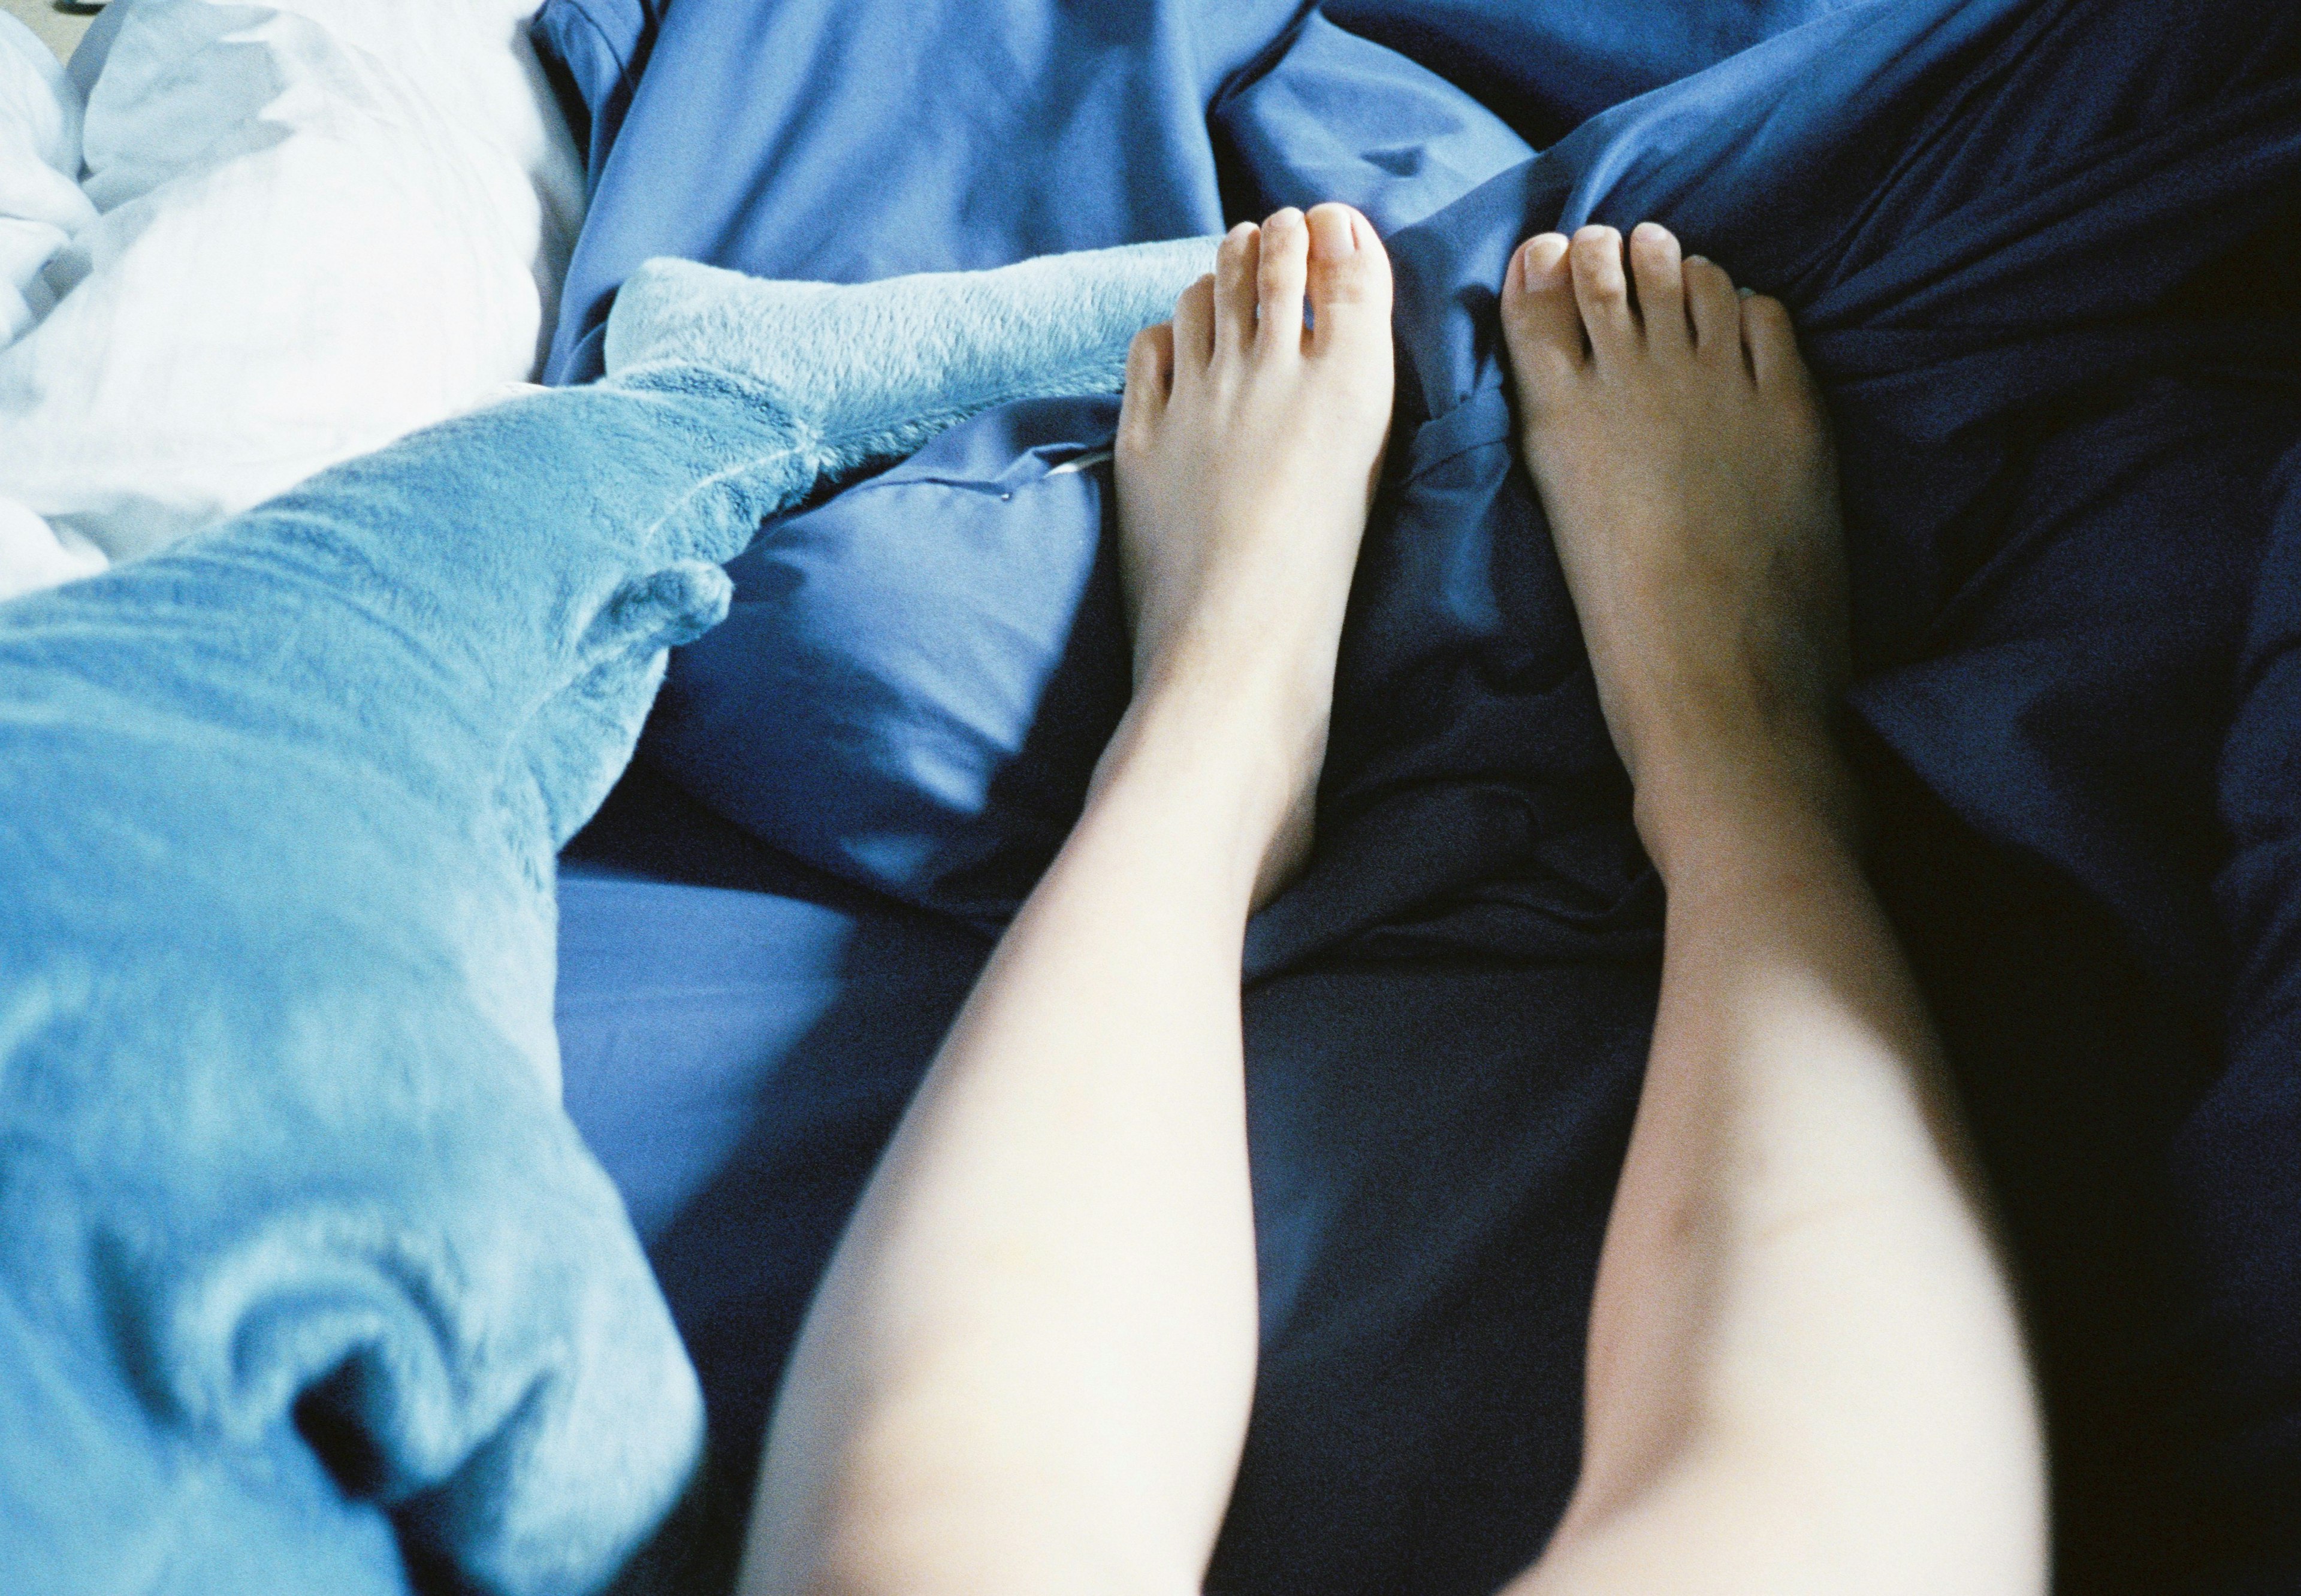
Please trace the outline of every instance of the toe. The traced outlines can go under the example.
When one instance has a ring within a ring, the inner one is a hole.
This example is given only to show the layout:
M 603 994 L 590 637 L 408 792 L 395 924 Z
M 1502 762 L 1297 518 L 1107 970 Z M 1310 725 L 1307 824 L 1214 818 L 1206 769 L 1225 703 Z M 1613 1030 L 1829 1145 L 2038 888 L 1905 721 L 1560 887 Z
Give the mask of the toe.
M 1581 313 L 1575 296 L 1567 237 L 1550 231 L 1526 241 L 1514 257 L 1505 279 L 1502 301 L 1502 327 L 1512 364 L 1521 381 L 1547 382 L 1581 369 L 1587 353 Z
M 1178 299 L 1173 322 L 1174 369 L 1177 381 L 1205 372 L 1214 353 L 1216 278 L 1205 275 L 1187 288 Z
M 1309 233 L 1303 213 L 1289 206 L 1273 214 L 1263 223 L 1259 258 L 1257 311 L 1259 343 L 1271 349 L 1300 352 L 1304 341 L 1303 309 L 1307 281 Z
M 1803 387 L 1806 370 L 1797 347 L 1794 326 L 1786 308 L 1778 300 L 1767 296 L 1753 296 L 1742 301 L 1742 338 L 1753 373 L 1761 390 Z
M 1731 277 L 1721 268 L 1700 255 L 1686 258 L 1683 269 L 1684 294 L 1697 350 L 1708 357 L 1721 358 L 1729 354 L 1738 356 L 1741 349 L 1741 305 Z
M 1611 355 L 1625 355 L 1636 347 L 1640 338 L 1629 298 L 1629 288 L 1622 255 L 1620 234 L 1614 228 L 1594 225 L 1582 228 L 1572 237 L 1570 252 L 1576 296 L 1594 355 L 1602 361 Z
M 1393 282 L 1387 255 L 1371 223 L 1352 207 L 1328 202 L 1312 208 L 1305 217 L 1308 234 L 1307 292 L 1313 321 L 1311 347 L 1313 354 L 1364 348 L 1369 340 L 1389 340 Z
M 1258 294 L 1260 229 L 1252 223 L 1240 223 L 1227 234 L 1217 253 L 1214 301 L 1216 350 L 1217 355 L 1243 351 L 1253 343 Z
M 1121 439 L 1138 446 L 1147 441 L 1150 430 L 1163 415 L 1172 388 L 1175 331 L 1171 323 L 1161 323 L 1138 331 L 1129 348 L 1118 431 Z
M 1629 254 L 1642 322 L 1649 350 L 1677 354 L 1691 348 L 1692 337 L 1686 316 L 1680 246 L 1674 234 L 1658 223 L 1642 221 L 1630 235 Z

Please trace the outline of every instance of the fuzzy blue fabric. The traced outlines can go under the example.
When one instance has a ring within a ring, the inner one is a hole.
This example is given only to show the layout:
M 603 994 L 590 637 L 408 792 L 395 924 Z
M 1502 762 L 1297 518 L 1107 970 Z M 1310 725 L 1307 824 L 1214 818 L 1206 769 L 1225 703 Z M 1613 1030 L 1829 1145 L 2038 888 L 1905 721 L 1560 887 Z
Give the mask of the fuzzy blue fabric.
M 870 341 L 918 332 L 893 294 L 816 293 L 756 371 L 659 358 L 594 388 L 528 397 L 424 431 L 144 562 L 0 609 L 0 1567 L 12 1593 L 392 1592 L 415 1586 L 543 1596 L 599 1589 L 653 1532 L 690 1480 L 703 1429 L 697 1384 L 618 1199 L 562 1111 L 554 1032 L 554 856 L 621 774 L 674 645 L 725 614 L 729 560 L 771 513 L 995 396 L 1031 391 L 1014 319 L 1052 326 L 1047 381 L 1074 390 L 1160 311 L 1134 253 L 1004 279 L 977 297 L 947 280 L 925 290 L 934 361 Z M 631 330 L 661 355 L 715 298 L 699 293 Z M 1161 257 L 1166 304 L 1204 250 Z
M 623 286 L 607 330 L 604 357 L 610 374 L 663 361 L 700 362 L 744 372 L 807 398 L 823 428 L 849 440 L 849 448 L 880 458 L 909 455 L 951 425 L 999 405 L 1042 398 L 1117 394 L 1123 386 L 1128 342 L 1113 335 L 1167 319 L 1184 287 L 1213 270 L 1219 237 L 1209 237 L 1034 258 L 987 271 L 915 274 L 854 286 L 768 280 L 675 258 L 646 261 Z M 842 330 L 837 342 L 819 336 L 826 316 Z M 935 396 L 930 410 L 917 408 L 922 396 Z

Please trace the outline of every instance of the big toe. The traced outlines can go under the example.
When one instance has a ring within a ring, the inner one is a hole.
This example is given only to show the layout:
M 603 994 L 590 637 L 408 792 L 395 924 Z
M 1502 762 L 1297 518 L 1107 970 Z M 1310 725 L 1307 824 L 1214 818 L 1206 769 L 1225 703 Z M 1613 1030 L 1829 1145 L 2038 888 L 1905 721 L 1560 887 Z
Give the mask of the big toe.
M 1502 329 L 1513 366 L 1522 381 L 1544 382 L 1580 368 L 1586 352 L 1583 322 L 1575 294 L 1568 238 L 1553 231 L 1530 238 L 1519 249 L 1506 274 L 1501 305 Z
M 1370 222 L 1351 207 L 1331 202 L 1314 206 L 1305 216 L 1308 231 L 1307 293 L 1312 321 L 1312 352 L 1353 352 L 1388 343 L 1393 284 L 1387 255 Z

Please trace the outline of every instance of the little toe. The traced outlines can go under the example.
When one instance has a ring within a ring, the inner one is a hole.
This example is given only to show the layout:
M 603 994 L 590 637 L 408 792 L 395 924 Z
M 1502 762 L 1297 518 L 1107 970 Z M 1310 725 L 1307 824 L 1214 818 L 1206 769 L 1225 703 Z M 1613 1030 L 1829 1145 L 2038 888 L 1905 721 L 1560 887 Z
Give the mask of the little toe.
M 1807 371 L 1798 351 L 1794 325 L 1786 306 L 1771 297 L 1753 296 L 1741 301 L 1743 340 L 1753 375 L 1761 390 L 1804 387 Z
M 1253 343 L 1258 294 L 1260 230 L 1255 224 L 1242 222 L 1228 232 L 1217 253 L 1215 296 L 1216 348 L 1217 355 L 1243 350 Z
M 1591 225 L 1578 230 L 1571 240 L 1570 251 L 1576 295 L 1594 355 L 1601 360 L 1630 353 L 1639 346 L 1639 331 L 1630 301 L 1628 280 L 1623 263 L 1620 234 L 1611 227 Z
M 1308 223 L 1301 211 L 1289 206 L 1272 214 L 1262 226 L 1257 310 L 1259 344 L 1266 348 L 1300 352 L 1306 338 L 1303 318 L 1310 238 Z
M 1353 208 L 1330 201 L 1313 207 L 1305 216 L 1308 235 L 1307 293 L 1312 316 L 1311 351 L 1319 355 L 1364 350 L 1376 341 L 1386 347 L 1390 337 L 1392 277 L 1387 255 L 1371 223 Z
M 1177 381 L 1202 374 L 1212 360 L 1215 345 L 1215 323 L 1216 279 L 1210 275 L 1197 279 L 1178 298 L 1173 321 L 1173 368 Z
M 1730 276 L 1715 263 L 1699 255 L 1686 258 L 1683 270 L 1684 295 L 1697 351 L 1710 358 L 1721 358 L 1729 354 L 1738 358 L 1741 352 L 1741 303 Z
M 1677 354 L 1690 349 L 1693 341 L 1685 303 L 1684 272 L 1679 244 L 1674 233 L 1650 221 L 1634 228 L 1629 242 L 1629 255 L 1644 328 L 1650 350 Z
M 1505 341 L 1514 368 L 1521 380 L 1546 381 L 1581 369 L 1587 353 L 1583 321 L 1574 289 L 1572 270 L 1569 261 L 1569 242 L 1564 235 L 1549 231 L 1528 239 L 1516 254 L 1505 279 L 1501 308 Z

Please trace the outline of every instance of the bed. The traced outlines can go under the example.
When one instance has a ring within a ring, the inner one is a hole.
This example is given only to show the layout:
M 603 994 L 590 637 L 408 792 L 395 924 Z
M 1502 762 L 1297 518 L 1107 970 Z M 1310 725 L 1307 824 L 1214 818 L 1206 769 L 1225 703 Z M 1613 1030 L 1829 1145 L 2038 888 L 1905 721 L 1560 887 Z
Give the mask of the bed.
M 1528 221 L 1661 219 L 1797 310 L 1845 450 L 1863 671 L 1848 711 L 1878 816 L 1879 879 L 1950 1040 L 2028 1293 L 2055 1439 L 2058 1577 L 2069 1592 L 2268 1592 L 2301 1584 L 2301 40 L 2276 7 L 2230 6 L 2208 21 L 2038 0 L 1745 6 L 1158 3 L 1126 8 L 801 0 L 559 0 L 394 13 L 297 0 L 252 30 L 326 94 L 182 63 L 246 56 L 251 23 L 197 0 L 114 0 L 24 146 L 55 177 L 7 188 L 17 237 L 53 236 L 0 351 L 0 578 L 25 591 L 138 556 L 513 383 L 596 377 L 615 292 L 646 258 L 680 255 L 768 277 L 852 282 L 1207 231 L 1281 204 L 1343 196 L 1373 215 L 1401 264 L 1402 443 L 1356 597 L 1315 868 L 1253 928 L 1247 1016 L 1265 1347 L 1248 1452 L 1209 1590 L 1334 1593 L 1488 1592 L 1537 1551 L 1573 1483 L 1584 1315 L 1653 1003 L 1659 905 L 1507 429 L 1491 288 Z M 781 518 L 737 561 L 729 622 L 677 653 L 636 763 L 559 863 L 556 1016 L 565 1108 L 619 1191 L 706 1393 L 711 1458 L 670 1561 L 700 1589 L 726 1577 L 774 1381 L 841 1219 L 997 927 L 1062 828 L 1114 697 L 1103 474 L 1089 466 L 1048 493 L 1011 490 L 1030 460 L 1090 458 L 1110 410 L 1088 402 L 987 415 L 858 489 Z M 927 575 L 873 553 L 922 527 L 983 529 Z M 993 635 L 974 683 L 923 682 L 899 642 L 966 653 Z

